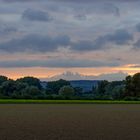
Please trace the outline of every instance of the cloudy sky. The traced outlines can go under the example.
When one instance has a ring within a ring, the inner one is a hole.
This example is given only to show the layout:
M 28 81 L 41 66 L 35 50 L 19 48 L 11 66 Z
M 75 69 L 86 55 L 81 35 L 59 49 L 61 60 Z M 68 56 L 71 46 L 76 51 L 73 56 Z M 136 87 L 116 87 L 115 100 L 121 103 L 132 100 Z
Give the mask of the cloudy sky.
M 12 78 L 18 78 L 18 77 L 30 75 L 42 78 L 44 77 L 48 77 L 68 71 L 77 72 L 87 75 L 96 75 L 106 73 L 114 73 L 120 71 L 130 74 L 133 74 L 140 71 L 140 7 L 139 9 L 140 1 L 138 0 L 63 0 L 0 0 L 0 74 L 8 76 Z

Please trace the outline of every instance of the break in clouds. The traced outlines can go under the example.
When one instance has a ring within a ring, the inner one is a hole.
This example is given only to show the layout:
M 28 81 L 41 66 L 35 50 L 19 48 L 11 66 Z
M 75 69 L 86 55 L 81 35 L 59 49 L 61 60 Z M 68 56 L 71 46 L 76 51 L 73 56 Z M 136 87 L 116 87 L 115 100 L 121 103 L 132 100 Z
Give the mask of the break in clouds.
M 137 0 L 129 1 L 131 0 L 109 0 L 105 1 L 99 0 L 73 0 L 69 1 L 65 0 L 42 0 L 38 1 L 32 0 L 0 0 L 0 55 L 1 53 L 0 67 L 38 67 L 54 67 L 59 68 L 84 67 L 105 67 L 120 66 L 132 64 L 139 64 L 140 59 L 137 55 L 140 50 L 140 18 L 140 11 L 139 6 L 140 2 Z M 37 54 L 35 58 L 28 57 L 33 54 Z M 42 61 L 41 60 L 43 55 L 47 56 Z M 6 59 L 9 54 L 10 60 Z M 84 58 L 88 55 L 88 59 Z

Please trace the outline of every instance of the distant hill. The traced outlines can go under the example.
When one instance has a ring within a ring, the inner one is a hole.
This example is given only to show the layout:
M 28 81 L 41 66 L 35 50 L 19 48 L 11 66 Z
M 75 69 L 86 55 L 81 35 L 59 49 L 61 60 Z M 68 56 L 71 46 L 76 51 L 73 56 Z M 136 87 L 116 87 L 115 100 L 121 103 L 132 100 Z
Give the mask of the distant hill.
M 95 86 L 93 87 L 97 86 L 99 81 L 95 80 L 80 80 L 76 81 L 70 81 L 70 82 L 73 88 L 74 87 L 78 87 L 82 88 L 84 92 L 87 92 L 92 90 L 93 86 Z
M 112 73 L 97 75 L 98 76 L 92 75 L 85 75 L 77 73 L 73 73 L 68 71 L 69 72 L 65 72 L 59 75 L 55 75 L 55 76 L 48 78 L 43 78 L 40 80 L 45 81 L 55 81 L 61 79 L 62 79 L 70 81 L 77 80 L 75 81 L 80 80 L 103 80 L 114 81 L 118 81 L 126 79 L 124 78 L 129 74 L 121 72 L 116 73 Z
M 87 92 L 92 90 L 93 86 L 97 86 L 99 81 L 95 80 L 74 80 L 69 82 L 71 83 L 71 86 L 75 88 L 75 87 L 79 87 L 83 89 L 84 92 Z M 42 84 L 41 85 L 45 88 L 47 86 L 47 82 L 45 81 L 40 83 Z
M 97 85 L 99 81 L 103 80 L 114 81 L 120 81 L 125 79 L 125 78 L 128 74 L 122 72 L 114 73 L 107 74 L 103 74 L 96 76 L 92 75 L 88 76 L 77 73 L 67 72 L 48 78 L 41 79 L 41 81 L 45 81 L 40 83 L 43 85 L 41 86 L 46 87 L 47 83 L 47 81 L 55 81 L 61 79 L 67 80 L 70 81 L 71 85 L 74 87 L 81 87 L 85 92 L 87 91 L 91 91 L 93 86 L 96 86 Z

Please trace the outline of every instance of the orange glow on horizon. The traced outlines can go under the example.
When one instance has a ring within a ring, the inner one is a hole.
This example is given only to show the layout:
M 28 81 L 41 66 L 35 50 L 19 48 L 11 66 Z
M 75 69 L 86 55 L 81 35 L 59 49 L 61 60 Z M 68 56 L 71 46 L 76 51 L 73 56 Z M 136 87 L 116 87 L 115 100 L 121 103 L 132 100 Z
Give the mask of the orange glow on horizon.
M 85 75 L 97 75 L 95 76 L 102 74 L 113 73 L 122 72 L 127 73 L 131 75 L 135 74 L 136 73 L 140 72 L 140 68 L 138 67 L 131 67 L 136 65 L 130 64 L 128 65 L 127 65 L 119 67 L 106 67 L 90 68 L 43 68 L 39 67 L 27 68 L 0 68 L 0 71 L 1 75 L 4 75 L 12 79 L 16 79 L 22 77 L 29 76 L 33 76 L 39 78 L 47 78 L 64 73 L 64 72 L 69 71 L 76 73 L 79 73 Z

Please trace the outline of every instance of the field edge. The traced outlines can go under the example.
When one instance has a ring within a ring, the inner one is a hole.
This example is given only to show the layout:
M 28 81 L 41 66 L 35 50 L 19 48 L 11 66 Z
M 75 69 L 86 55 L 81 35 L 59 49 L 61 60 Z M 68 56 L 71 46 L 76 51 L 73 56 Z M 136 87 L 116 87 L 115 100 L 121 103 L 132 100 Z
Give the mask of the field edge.
M 120 101 L 116 100 L 114 101 L 108 100 L 40 100 L 24 99 L 0 99 L 0 104 L 140 104 L 140 101 L 130 101 L 118 100 Z

